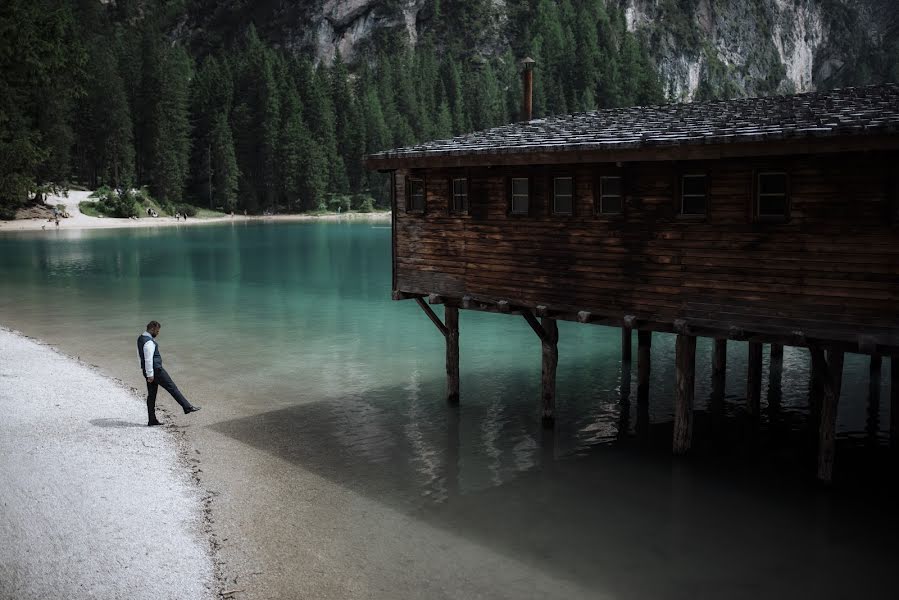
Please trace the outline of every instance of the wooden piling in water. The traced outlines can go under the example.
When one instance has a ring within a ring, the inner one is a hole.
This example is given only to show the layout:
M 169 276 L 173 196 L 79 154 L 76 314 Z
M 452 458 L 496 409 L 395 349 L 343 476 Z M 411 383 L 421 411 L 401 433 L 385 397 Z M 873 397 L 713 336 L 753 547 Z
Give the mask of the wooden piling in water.
M 813 376 L 816 382 L 815 389 L 820 391 L 821 396 L 817 403 L 820 408 L 820 418 L 818 428 L 818 448 L 817 477 L 821 482 L 831 483 L 835 449 L 835 429 L 839 399 L 841 388 L 844 355 L 842 351 L 831 350 L 826 353 L 820 348 L 811 347 Z
M 459 367 L 459 308 L 447 306 L 445 308 L 446 346 L 447 401 L 453 404 L 459 403 L 460 376 Z
M 630 363 L 632 359 L 632 329 L 628 327 L 623 327 L 621 330 L 621 345 L 622 363 Z
M 551 318 L 543 318 L 541 322 L 546 335 L 541 341 L 542 352 L 542 422 L 544 427 L 549 428 L 554 425 L 555 395 L 556 391 L 556 373 L 558 361 L 558 328 L 556 320 Z
M 891 359 L 890 409 L 891 413 L 890 422 L 890 433 L 891 447 L 895 450 L 899 450 L 899 356 L 893 355 Z
M 712 385 L 713 395 L 717 397 L 724 396 L 726 383 L 727 339 L 714 339 L 714 346 L 712 364 Z
M 679 334 L 676 341 L 676 390 L 673 437 L 672 447 L 674 454 L 680 455 L 685 453 L 690 448 L 692 440 L 693 408 L 695 373 L 695 360 L 696 340 L 694 336 Z
M 782 344 L 770 343 L 769 370 L 769 388 L 774 388 L 779 389 L 782 383 L 783 363 L 784 350 Z
M 869 380 L 868 401 L 866 425 L 866 434 L 868 439 L 871 444 L 876 444 L 879 428 L 880 395 L 882 368 L 882 357 L 877 354 L 871 354 L 869 364 Z
M 760 342 L 749 342 L 747 384 L 747 402 L 750 413 L 757 418 L 760 414 L 760 405 L 762 374 L 762 361 L 763 347 Z
M 649 394 L 649 384 L 651 368 L 651 355 L 652 331 L 644 331 L 640 330 L 638 334 L 638 403 L 644 403 L 648 402 Z

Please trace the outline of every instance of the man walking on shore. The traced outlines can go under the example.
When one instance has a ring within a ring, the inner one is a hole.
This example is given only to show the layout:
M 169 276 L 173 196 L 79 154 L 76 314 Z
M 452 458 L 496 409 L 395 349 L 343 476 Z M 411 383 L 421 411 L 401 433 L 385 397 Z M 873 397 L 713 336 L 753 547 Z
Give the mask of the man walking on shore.
M 149 421 L 147 426 L 153 426 L 162 424 L 157 420 L 155 413 L 155 404 L 157 392 L 160 385 L 169 392 L 182 408 L 186 414 L 200 410 L 200 407 L 194 406 L 185 398 L 166 371 L 162 367 L 162 363 L 158 344 L 155 340 L 161 329 L 160 323 L 152 320 L 147 326 L 146 331 L 138 337 L 137 346 L 142 372 L 146 379 L 148 392 L 147 405 Z

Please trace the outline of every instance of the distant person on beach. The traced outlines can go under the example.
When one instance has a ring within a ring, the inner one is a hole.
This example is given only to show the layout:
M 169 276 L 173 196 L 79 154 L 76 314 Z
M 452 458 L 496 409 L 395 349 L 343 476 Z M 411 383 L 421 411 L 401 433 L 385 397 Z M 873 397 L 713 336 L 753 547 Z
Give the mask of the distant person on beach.
M 162 424 L 156 419 L 155 404 L 158 388 L 160 384 L 178 403 L 186 414 L 200 410 L 199 406 L 194 406 L 186 399 L 168 374 L 163 368 L 158 344 L 155 340 L 161 329 L 160 323 L 152 320 L 147 326 L 146 331 L 137 338 L 137 346 L 142 372 L 146 379 L 148 392 L 147 400 L 148 418 L 148 426 L 154 426 Z

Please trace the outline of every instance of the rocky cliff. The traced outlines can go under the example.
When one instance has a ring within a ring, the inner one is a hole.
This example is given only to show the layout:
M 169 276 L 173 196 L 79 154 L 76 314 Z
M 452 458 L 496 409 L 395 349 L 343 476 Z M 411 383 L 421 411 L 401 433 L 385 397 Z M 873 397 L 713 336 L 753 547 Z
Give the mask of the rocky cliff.
M 899 3 L 894 0 L 605 0 L 608 12 L 622 11 L 629 29 L 644 37 L 655 61 L 668 98 L 676 101 L 794 92 L 899 79 Z M 484 55 L 522 46 L 510 16 L 538 3 L 521 0 L 300 0 L 270 4 L 277 14 L 269 31 L 285 45 L 311 50 L 319 60 L 330 62 L 338 51 L 345 60 L 352 61 L 369 50 L 380 51 L 386 34 L 416 43 L 423 34 L 441 27 L 439 14 L 462 10 L 471 11 L 476 4 L 484 14 L 483 48 L 472 49 Z M 255 4 L 252 17 L 265 22 L 263 2 Z

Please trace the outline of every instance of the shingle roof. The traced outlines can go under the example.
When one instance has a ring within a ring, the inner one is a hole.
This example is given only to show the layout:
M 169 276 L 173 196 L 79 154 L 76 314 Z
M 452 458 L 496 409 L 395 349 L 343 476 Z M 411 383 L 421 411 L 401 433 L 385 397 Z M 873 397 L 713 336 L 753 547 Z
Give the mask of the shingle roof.
M 899 84 L 882 84 L 870 86 L 782 96 L 611 109 L 531 120 L 507 125 L 443 140 L 432 141 L 369 155 L 368 159 L 392 159 L 560 151 L 576 151 L 747 142 L 846 135 L 871 135 L 899 132 Z

